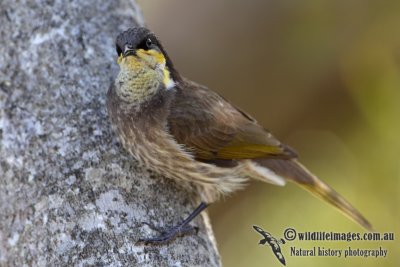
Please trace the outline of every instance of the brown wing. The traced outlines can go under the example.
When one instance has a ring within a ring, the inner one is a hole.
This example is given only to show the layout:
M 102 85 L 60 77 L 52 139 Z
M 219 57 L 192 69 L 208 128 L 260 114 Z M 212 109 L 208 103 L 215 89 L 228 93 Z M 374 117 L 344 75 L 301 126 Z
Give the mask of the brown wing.
M 255 120 L 245 113 L 234 106 L 219 95 L 203 86 L 184 80 L 178 84 L 176 98 L 172 104 L 171 111 L 168 121 L 169 130 L 179 143 L 192 150 L 197 158 L 203 160 L 230 159 L 271 158 L 282 158 L 287 159 L 296 157 L 296 153 L 291 149 L 281 143 L 266 130 L 259 125 Z

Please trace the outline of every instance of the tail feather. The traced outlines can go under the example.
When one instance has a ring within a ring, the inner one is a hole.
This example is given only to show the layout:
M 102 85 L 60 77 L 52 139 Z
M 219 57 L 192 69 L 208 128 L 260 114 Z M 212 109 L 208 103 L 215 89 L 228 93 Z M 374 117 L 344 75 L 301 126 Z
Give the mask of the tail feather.
M 346 215 L 361 225 L 368 230 L 373 231 L 372 226 L 364 216 L 332 188 L 307 170 L 303 165 L 296 160 L 267 159 L 257 160 L 257 162 L 261 165 L 266 167 L 274 172 L 299 185 L 319 198 L 333 205 Z

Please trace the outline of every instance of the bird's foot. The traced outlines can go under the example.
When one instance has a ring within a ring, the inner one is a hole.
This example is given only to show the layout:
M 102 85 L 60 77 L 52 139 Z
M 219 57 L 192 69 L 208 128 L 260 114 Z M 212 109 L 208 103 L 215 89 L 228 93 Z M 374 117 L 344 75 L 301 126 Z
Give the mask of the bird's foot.
M 153 244 L 164 244 L 169 242 L 173 240 L 178 237 L 190 234 L 193 234 L 198 232 L 198 227 L 194 227 L 190 225 L 186 224 L 180 224 L 167 230 L 160 229 L 160 228 L 150 223 L 144 222 L 141 223 L 144 224 L 148 226 L 152 229 L 160 233 L 160 235 L 156 237 L 148 238 L 142 238 L 138 240 L 138 243 Z
M 183 236 L 189 234 L 198 232 L 198 227 L 193 227 L 188 224 L 208 206 L 206 202 L 201 202 L 197 208 L 185 219 L 178 225 L 166 231 L 159 228 L 150 223 L 142 223 L 148 225 L 152 229 L 157 231 L 162 234 L 157 237 L 149 238 L 145 238 L 139 239 L 138 243 L 153 244 L 164 244 L 169 242 L 179 236 Z

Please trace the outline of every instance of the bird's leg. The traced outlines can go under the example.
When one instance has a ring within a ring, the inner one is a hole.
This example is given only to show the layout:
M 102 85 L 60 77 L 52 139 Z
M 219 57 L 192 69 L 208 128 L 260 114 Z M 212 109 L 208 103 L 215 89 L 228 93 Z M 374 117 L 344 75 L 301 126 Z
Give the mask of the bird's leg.
M 205 209 L 207 208 L 208 204 L 202 201 L 199 206 L 184 220 L 179 224 L 166 231 L 161 230 L 153 225 L 149 223 L 144 223 L 153 229 L 161 233 L 161 235 L 157 237 L 149 238 L 145 238 L 139 239 L 138 243 L 139 242 L 157 244 L 161 244 L 166 243 L 176 238 L 176 237 L 185 235 L 190 233 L 197 232 L 197 227 L 193 227 L 188 224 Z

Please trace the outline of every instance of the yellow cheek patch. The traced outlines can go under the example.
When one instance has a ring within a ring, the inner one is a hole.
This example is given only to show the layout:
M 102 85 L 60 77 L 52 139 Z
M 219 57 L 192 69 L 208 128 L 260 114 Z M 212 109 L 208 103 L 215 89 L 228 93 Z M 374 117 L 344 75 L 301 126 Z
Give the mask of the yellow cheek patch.
M 150 50 L 138 49 L 136 53 L 138 56 L 144 59 L 146 59 L 150 61 L 153 60 L 155 60 L 155 62 L 161 65 L 165 65 L 166 61 L 166 60 L 163 54 L 160 52 L 156 50 L 152 49 Z

